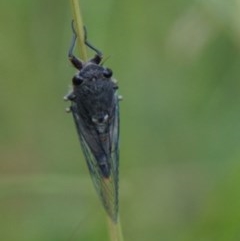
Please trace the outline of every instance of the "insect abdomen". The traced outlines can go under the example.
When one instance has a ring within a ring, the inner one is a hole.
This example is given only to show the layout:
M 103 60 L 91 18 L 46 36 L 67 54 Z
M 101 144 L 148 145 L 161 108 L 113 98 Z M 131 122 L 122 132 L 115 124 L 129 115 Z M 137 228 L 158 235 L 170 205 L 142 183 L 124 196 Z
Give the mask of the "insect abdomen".
M 106 155 L 104 154 L 100 155 L 99 154 L 96 158 L 97 162 L 98 162 L 99 168 L 101 172 L 103 177 L 108 178 L 110 175 L 110 171 L 111 169 L 110 164 Z

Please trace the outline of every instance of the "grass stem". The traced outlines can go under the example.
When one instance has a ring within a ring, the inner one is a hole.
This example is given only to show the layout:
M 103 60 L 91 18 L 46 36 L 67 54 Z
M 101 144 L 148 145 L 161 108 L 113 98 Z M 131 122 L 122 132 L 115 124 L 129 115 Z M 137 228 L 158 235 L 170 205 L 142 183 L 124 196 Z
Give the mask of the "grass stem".
M 110 239 L 112 241 L 124 241 L 122 233 L 120 218 L 117 223 L 114 223 L 108 216 L 108 224 Z
M 70 0 L 71 8 L 72 8 L 72 12 L 74 23 L 75 30 L 77 34 L 77 40 L 78 46 L 80 53 L 80 57 L 82 60 L 86 62 L 87 60 L 87 52 L 86 47 L 84 41 L 84 32 L 83 23 L 81 15 L 81 11 L 80 7 L 79 0 Z

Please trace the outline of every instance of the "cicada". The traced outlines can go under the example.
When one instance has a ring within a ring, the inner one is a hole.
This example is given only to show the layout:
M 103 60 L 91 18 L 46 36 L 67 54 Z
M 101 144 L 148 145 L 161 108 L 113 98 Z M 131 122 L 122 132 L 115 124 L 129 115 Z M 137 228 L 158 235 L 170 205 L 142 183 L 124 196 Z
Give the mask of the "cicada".
M 117 223 L 118 215 L 118 204 L 119 148 L 119 101 L 121 98 L 117 92 L 118 87 L 114 78 L 112 70 L 103 66 L 102 62 L 103 56 L 101 52 L 88 42 L 85 29 L 85 45 L 95 52 L 95 56 L 86 62 L 83 61 L 74 56 L 73 51 L 77 36 L 73 27 L 73 39 L 68 54 L 69 60 L 78 71 L 72 78 L 72 91 L 63 98 L 72 102 L 68 110 L 72 113 L 81 145 L 90 174 L 96 190 L 105 209 L 110 218 Z

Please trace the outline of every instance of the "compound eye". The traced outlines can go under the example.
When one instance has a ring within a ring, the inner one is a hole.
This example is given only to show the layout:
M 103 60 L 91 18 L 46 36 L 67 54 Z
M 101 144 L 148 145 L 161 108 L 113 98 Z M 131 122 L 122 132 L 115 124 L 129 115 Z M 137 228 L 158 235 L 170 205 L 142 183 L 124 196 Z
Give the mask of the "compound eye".
M 103 76 L 107 78 L 113 77 L 112 76 L 113 73 L 111 69 L 107 68 L 103 70 Z
M 79 85 L 83 82 L 83 78 L 80 76 L 77 75 L 73 77 L 72 82 L 74 85 Z

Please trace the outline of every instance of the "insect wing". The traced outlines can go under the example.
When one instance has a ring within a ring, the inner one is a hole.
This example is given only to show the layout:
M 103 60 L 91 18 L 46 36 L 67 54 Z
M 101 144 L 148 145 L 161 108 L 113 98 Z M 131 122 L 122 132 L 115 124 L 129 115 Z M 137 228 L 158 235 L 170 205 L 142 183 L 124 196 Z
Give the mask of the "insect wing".
M 96 158 L 93 154 L 86 140 L 86 135 L 91 135 L 91 133 L 87 133 L 84 127 L 84 122 L 78 113 L 76 103 L 72 102 L 71 108 L 77 130 L 79 138 L 87 164 L 88 168 L 96 190 L 106 211 L 113 221 L 117 223 L 118 209 L 118 175 L 119 153 L 119 107 L 117 94 L 115 94 L 115 103 L 113 119 L 112 123 L 109 129 L 109 144 L 111 152 L 109 157 L 110 169 L 110 174 L 108 178 L 104 177 L 100 168 L 98 162 Z M 96 141 L 96 136 L 91 137 Z M 101 146 L 101 141 L 97 143 Z

